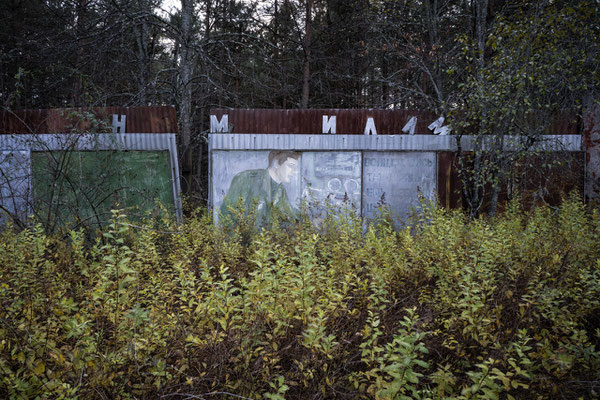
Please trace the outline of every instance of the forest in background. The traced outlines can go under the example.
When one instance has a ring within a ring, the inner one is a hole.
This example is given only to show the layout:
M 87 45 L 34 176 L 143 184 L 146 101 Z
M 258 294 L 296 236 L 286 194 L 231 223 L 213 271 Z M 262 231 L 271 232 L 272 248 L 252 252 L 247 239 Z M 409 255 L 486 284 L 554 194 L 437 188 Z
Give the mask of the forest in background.
M 0 105 L 5 110 L 61 107 L 175 105 L 179 124 L 179 150 L 184 192 L 203 202 L 207 197 L 207 138 L 209 110 L 214 107 L 249 108 L 367 108 L 427 110 L 449 116 L 455 132 L 518 134 L 534 138 L 545 130 L 552 116 L 565 110 L 580 119 L 585 106 L 598 98 L 600 51 L 599 25 L 600 5 L 595 0 L 546 0 L 534 2 L 519 0 L 185 0 L 169 4 L 154 0 L 5 0 L 0 3 Z M 470 200 L 477 207 L 482 187 L 496 184 L 513 159 L 491 154 L 473 160 L 483 173 L 463 178 L 477 189 Z

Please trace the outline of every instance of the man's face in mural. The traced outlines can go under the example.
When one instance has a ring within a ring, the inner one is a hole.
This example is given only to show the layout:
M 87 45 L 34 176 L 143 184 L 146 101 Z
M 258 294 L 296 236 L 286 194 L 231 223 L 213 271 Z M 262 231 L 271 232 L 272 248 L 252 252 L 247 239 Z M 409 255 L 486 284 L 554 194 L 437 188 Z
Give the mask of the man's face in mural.
M 278 170 L 278 175 L 281 182 L 285 183 L 289 183 L 293 177 L 298 174 L 298 160 L 291 158 L 287 158 L 283 163 L 279 165 Z
M 299 159 L 302 153 L 291 151 L 272 151 L 269 155 L 269 163 L 268 172 L 271 178 L 277 183 L 289 183 L 293 177 L 297 175 L 299 171 Z

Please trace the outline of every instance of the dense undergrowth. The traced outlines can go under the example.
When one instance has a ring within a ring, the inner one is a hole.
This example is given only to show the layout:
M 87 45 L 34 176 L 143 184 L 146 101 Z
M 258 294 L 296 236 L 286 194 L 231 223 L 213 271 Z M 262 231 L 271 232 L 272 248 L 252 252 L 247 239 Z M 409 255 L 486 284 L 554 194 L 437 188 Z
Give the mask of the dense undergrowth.
M 117 398 L 278 399 L 360 398 L 403 399 L 507 399 L 594 398 L 600 390 L 600 214 L 587 209 L 573 196 L 557 210 L 542 207 L 526 213 L 513 204 L 502 217 L 471 221 L 459 212 L 433 208 L 426 209 L 417 228 L 394 231 L 383 217 L 366 230 L 355 216 L 328 218 L 317 232 L 309 222 L 255 232 L 250 217 L 225 230 L 216 227 L 208 214 L 200 211 L 178 226 L 164 220 L 134 227 L 116 212 L 109 230 L 89 244 L 81 231 L 49 236 L 39 227 L 19 232 L 7 227 L 0 235 L 0 398 L 46 398 L 113 399 Z

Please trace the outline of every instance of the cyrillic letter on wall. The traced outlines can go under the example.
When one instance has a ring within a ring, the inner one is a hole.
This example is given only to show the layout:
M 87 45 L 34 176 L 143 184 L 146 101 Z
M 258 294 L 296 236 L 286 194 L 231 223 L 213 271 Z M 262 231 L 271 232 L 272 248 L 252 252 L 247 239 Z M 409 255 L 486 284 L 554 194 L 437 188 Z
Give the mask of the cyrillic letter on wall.
M 322 133 L 324 134 L 328 133 L 332 134 L 336 134 L 336 116 L 331 116 L 323 115 L 322 118 Z
M 369 117 L 367 120 L 364 131 L 364 135 L 377 135 L 377 131 L 375 125 L 373 117 Z
M 417 118 L 416 116 L 412 116 L 405 125 L 402 129 L 402 132 L 407 133 L 410 135 L 414 135 L 417 123 Z
M 228 114 L 223 114 L 220 121 L 218 120 L 216 115 L 210 115 L 210 131 L 211 133 L 222 132 L 229 132 L 228 118 Z
M 114 114 L 112 116 L 112 127 L 113 133 L 126 133 L 126 115 L 122 115 Z

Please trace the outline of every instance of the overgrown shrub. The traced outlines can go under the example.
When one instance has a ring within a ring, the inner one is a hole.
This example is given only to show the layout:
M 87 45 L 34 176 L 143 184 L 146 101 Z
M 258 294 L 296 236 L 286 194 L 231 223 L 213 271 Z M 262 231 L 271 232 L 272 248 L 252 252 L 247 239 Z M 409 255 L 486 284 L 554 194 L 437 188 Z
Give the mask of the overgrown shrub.
M 327 216 L 316 230 L 307 218 L 294 226 L 274 224 L 272 229 L 254 232 L 251 219 L 223 228 L 213 225 L 210 213 L 200 210 L 178 227 L 167 220 L 132 226 L 125 216 L 115 211 L 109 228 L 91 244 L 79 230 L 48 237 L 39 225 L 19 232 L 7 226 L 0 235 L 0 398 L 20 399 L 230 398 L 304 399 L 309 398 L 462 399 L 595 398 L 600 388 L 600 217 L 598 210 L 589 210 L 573 195 L 557 210 L 542 208 L 523 213 L 514 201 L 501 218 L 470 220 L 459 212 L 426 206 L 418 225 L 396 232 L 385 215 L 367 228 L 354 213 Z

